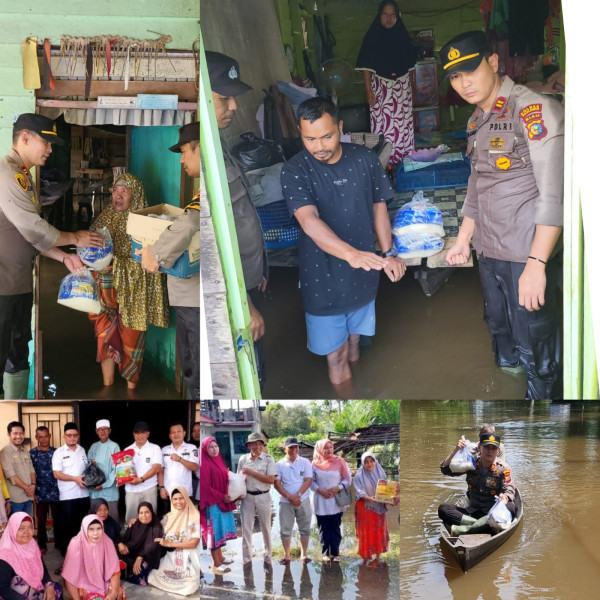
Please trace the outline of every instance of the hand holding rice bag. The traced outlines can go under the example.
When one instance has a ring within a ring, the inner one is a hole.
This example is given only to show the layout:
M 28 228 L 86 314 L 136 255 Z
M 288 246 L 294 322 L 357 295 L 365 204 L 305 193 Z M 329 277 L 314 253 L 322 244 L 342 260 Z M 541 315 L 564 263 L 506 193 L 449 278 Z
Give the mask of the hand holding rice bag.
M 109 230 L 105 227 L 100 227 L 95 231 L 104 237 L 104 245 L 100 247 L 77 247 L 77 253 L 83 263 L 87 265 L 92 269 L 98 271 L 105 269 L 112 262 L 114 250 L 112 239 Z
M 449 467 L 452 472 L 459 474 L 468 472 L 476 469 L 475 458 L 470 451 L 472 445 L 470 441 L 465 439 L 464 434 L 461 439 L 465 441 L 465 446 L 457 452 L 451 460 Z
M 137 476 L 136 470 L 133 461 L 135 454 L 133 449 L 128 449 L 112 454 L 111 458 L 116 468 L 116 478 L 117 486 L 119 487 L 134 480 Z
M 512 521 L 512 516 L 506 505 L 506 503 L 497 496 L 495 498 L 495 503 L 488 513 L 488 525 L 493 529 L 497 531 L 506 530 L 510 525 Z
M 241 473 L 234 473 L 229 471 L 228 475 L 229 481 L 228 491 L 227 494 L 233 501 L 246 496 L 246 476 Z

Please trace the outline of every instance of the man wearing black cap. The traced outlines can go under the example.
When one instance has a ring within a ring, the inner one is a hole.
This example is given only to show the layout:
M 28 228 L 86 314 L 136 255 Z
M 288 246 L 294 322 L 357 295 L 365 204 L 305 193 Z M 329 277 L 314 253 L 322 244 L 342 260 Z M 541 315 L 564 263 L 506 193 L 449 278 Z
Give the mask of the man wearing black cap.
M 133 460 L 137 477 L 125 485 L 126 522 L 137 516 L 138 504 L 143 501 L 149 502 L 153 507 L 155 513 L 157 509 L 157 499 L 158 473 L 162 472 L 163 464 L 161 450 L 159 446 L 148 441 L 150 433 L 149 428 L 146 422 L 140 421 L 135 423 L 133 433 L 135 442 L 125 450 L 133 449 L 135 453 Z
M 65 144 L 57 135 L 54 121 L 41 115 L 26 113 L 19 116 L 13 127 L 13 146 L 7 155 L 0 160 L 0 368 L 4 376 L 0 383 L 0 398 L 19 399 L 26 397 L 29 376 L 28 343 L 31 338 L 32 280 L 33 259 L 39 253 L 64 263 L 72 273 L 84 265 L 76 254 L 65 253 L 58 247 L 67 245 L 85 246 L 100 246 L 103 242 L 102 236 L 91 231 L 61 232 L 51 225 L 40 216 L 41 206 L 30 171 L 32 167 L 43 166 L 52 152 L 52 143 Z
M 520 366 L 527 372 L 527 399 L 557 399 L 562 397 L 560 324 L 557 306 L 560 238 L 563 224 L 563 154 L 564 110 L 556 100 L 536 93 L 498 74 L 498 55 L 492 52 L 483 32 L 473 31 L 456 36 L 440 50 L 442 67 L 455 91 L 465 100 L 477 107 L 467 125 L 468 143 L 467 153 L 471 162 L 471 173 L 463 209 L 464 217 L 456 243 L 447 254 L 448 264 L 463 264 L 470 258 L 472 241 L 479 258 L 479 268 L 484 295 L 484 317 L 490 332 L 498 366 L 512 368 Z
M 260 222 L 249 191 L 249 183 L 240 165 L 223 143 L 223 152 L 243 272 L 250 315 L 250 327 L 253 339 L 259 380 L 262 389 L 265 380 L 262 338 L 265 332 L 265 325 L 263 317 L 257 307 L 260 301 L 260 292 L 265 292 L 268 276 L 267 256 Z M 217 123 L 219 130 L 227 128 L 231 123 L 237 107 L 235 98 L 252 88 L 240 80 L 240 71 L 238 61 L 221 53 L 206 51 L 206 57 Z
M 446 503 L 440 505 L 438 509 L 438 515 L 443 522 L 451 527 L 451 535 L 456 536 L 466 533 L 476 533 L 487 526 L 487 514 L 494 504 L 497 495 L 506 504 L 508 509 L 514 517 L 515 513 L 514 501 L 516 489 L 513 481 L 510 465 L 498 458 L 501 440 L 499 435 L 491 433 L 480 434 L 479 453 L 476 457 L 476 469 L 467 472 L 466 479 L 468 486 L 469 506 L 465 508 Z M 454 449 L 440 465 L 441 471 L 444 475 L 457 476 L 463 473 L 452 473 L 449 465 L 454 455 L 466 445 L 466 440 L 461 438 Z
M 196 400 L 200 398 L 200 363 L 199 342 L 200 330 L 199 313 L 200 291 L 200 274 L 198 273 L 186 278 L 180 278 L 167 274 L 167 280 L 170 305 L 175 307 L 176 321 L 177 345 L 181 367 L 187 387 L 189 399 Z M 160 236 L 155 244 L 143 248 L 135 252 L 142 257 L 142 269 L 152 273 L 158 272 L 159 268 L 170 269 L 180 256 L 187 250 L 194 235 L 199 232 L 200 224 L 199 189 L 191 203 L 186 206 L 184 211 Z M 181 155 L 180 162 L 188 175 L 197 179 L 200 175 L 199 122 L 195 121 L 180 128 L 178 143 L 168 149 Z

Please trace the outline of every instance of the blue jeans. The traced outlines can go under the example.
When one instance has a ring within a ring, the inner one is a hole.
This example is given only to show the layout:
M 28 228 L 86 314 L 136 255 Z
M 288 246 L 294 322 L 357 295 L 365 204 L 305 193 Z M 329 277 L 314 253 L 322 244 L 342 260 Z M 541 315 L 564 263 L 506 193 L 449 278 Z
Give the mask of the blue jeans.
M 31 516 L 32 506 L 32 499 L 24 502 L 15 502 L 11 501 L 11 514 L 18 512 L 24 512 Z

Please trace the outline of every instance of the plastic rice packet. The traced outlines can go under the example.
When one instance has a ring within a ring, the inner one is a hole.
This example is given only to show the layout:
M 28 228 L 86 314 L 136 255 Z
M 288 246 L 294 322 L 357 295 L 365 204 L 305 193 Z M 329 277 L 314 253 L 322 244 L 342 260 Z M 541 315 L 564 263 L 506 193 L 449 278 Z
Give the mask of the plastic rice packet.
M 453 473 L 464 473 L 476 469 L 475 458 L 471 452 L 472 445 L 470 441 L 465 439 L 464 434 L 462 438 L 466 443 L 465 447 L 458 451 L 451 460 L 449 467 Z
M 99 294 L 97 285 L 89 269 L 82 267 L 75 272 L 67 275 L 61 282 L 57 302 L 72 309 L 95 314 L 99 314 L 101 310 L 101 305 L 99 299 Z
M 133 449 L 128 449 L 112 454 L 111 458 L 116 468 L 116 481 L 118 487 L 130 482 L 137 478 L 137 474 L 133 461 L 135 454 Z
M 506 530 L 510 525 L 512 521 L 512 516 L 506 505 L 506 503 L 497 496 L 495 498 L 495 503 L 488 513 L 488 525 L 493 529 L 497 531 Z
M 404 258 L 427 257 L 438 253 L 444 248 L 444 242 L 440 237 L 434 234 L 424 233 L 416 232 L 418 233 L 408 233 L 398 236 L 394 236 L 394 244 L 400 257 Z
M 427 233 L 441 237 L 445 236 L 441 211 L 426 198 L 424 196 L 422 191 L 418 191 L 413 195 L 412 200 L 401 207 L 397 212 L 394 218 L 392 225 L 393 234 L 397 236 L 403 235 L 407 233 Z
M 106 227 L 98 227 L 95 231 L 104 237 L 104 245 L 100 247 L 77 247 L 77 253 L 84 264 L 97 271 L 105 269 L 112 262 L 114 251 L 113 241 L 109 231 Z

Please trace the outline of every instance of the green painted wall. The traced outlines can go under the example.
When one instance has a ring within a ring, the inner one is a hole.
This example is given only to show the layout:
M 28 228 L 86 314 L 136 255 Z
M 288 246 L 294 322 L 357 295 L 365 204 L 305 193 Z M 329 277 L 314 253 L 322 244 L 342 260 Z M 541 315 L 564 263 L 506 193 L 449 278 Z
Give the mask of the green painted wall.
M 180 206 L 180 182 L 181 176 L 180 155 L 169 151 L 168 148 L 178 141 L 178 127 L 136 127 L 132 129 L 131 136 L 130 172 L 142 180 L 148 205 L 165 203 Z M 173 383 L 175 376 L 175 311 L 171 308 L 170 315 L 171 326 L 167 329 L 150 326 L 147 335 L 145 357 L 164 377 Z

